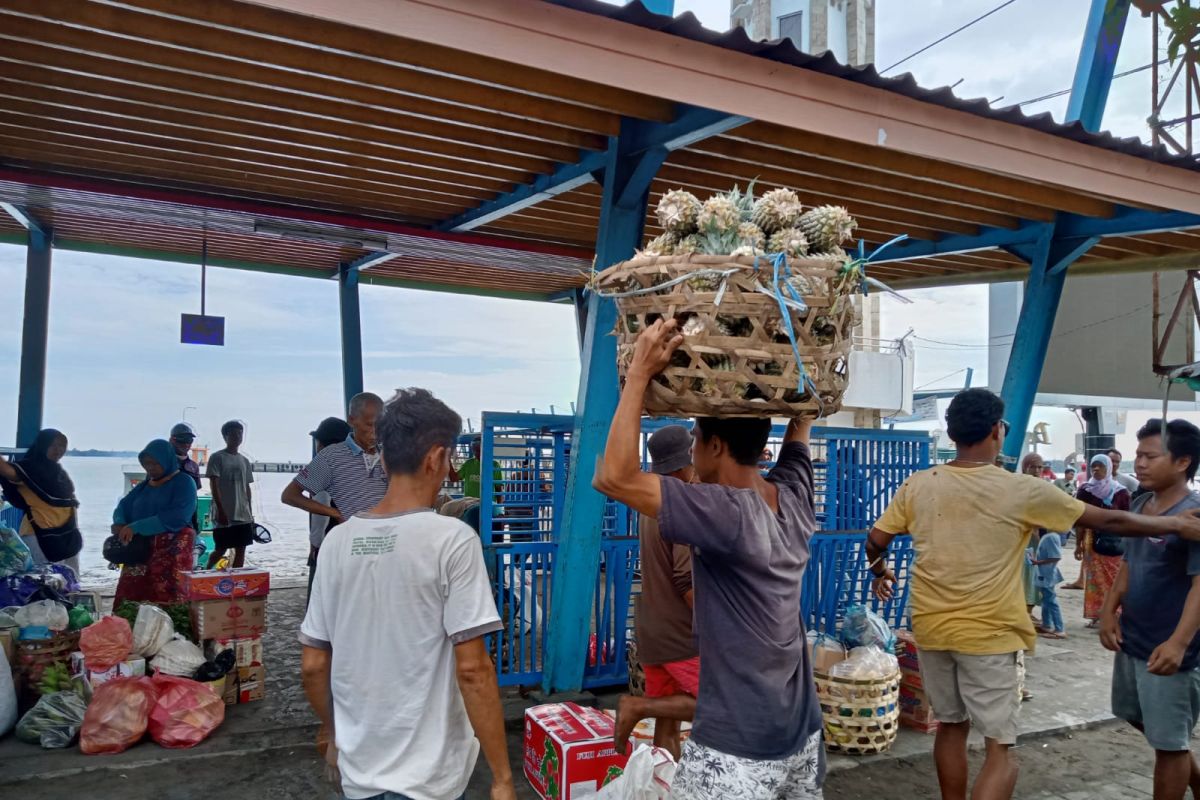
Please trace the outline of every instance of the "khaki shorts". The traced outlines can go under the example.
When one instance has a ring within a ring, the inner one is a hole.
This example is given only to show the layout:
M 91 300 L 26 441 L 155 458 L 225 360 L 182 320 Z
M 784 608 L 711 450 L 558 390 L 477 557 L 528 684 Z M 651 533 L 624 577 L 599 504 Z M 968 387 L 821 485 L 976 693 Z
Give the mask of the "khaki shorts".
M 918 649 L 920 669 L 925 690 L 937 721 L 945 723 L 959 723 L 968 721 L 986 738 L 993 739 L 1002 744 L 1012 745 L 1016 743 L 1020 698 L 1020 679 L 1017 652 L 995 655 L 972 655 L 949 651 L 930 651 Z

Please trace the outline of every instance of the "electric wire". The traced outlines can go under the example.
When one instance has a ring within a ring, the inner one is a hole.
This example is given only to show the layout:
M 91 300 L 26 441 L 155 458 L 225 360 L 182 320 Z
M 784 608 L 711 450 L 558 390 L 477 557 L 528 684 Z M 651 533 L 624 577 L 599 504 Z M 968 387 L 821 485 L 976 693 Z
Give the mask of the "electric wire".
M 974 19 L 891 65 L 879 71 L 881 75 L 925 52 L 1001 10 L 1006 7 L 1013 4 L 1017 0 L 1007 0 L 996 7 Z

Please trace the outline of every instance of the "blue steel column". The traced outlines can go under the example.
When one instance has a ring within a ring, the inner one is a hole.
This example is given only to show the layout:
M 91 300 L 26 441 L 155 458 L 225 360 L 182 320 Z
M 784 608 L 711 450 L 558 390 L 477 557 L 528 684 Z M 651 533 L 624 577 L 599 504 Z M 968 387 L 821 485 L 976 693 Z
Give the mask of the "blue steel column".
M 551 607 L 544 663 L 543 687 L 548 691 L 576 691 L 582 687 L 590 629 L 590 619 L 599 567 L 602 523 L 606 499 L 591 487 L 596 460 L 603 452 L 607 432 L 619 398 L 615 338 L 611 334 L 616 322 L 615 304 L 590 293 L 587 298 L 580 379 L 564 516 L 554 570 Z M 668 153 L 663 147 L 636 154 L 629 152 L 621 143 L 636 140 L 637 122 L 623 121 L 620 136 L 611 138 L 605 172 L 596 250 L 596 265 L 599 270 L 632 256 L 642 240 L 650 183 Z
M 42 426 L 48 342 L 48 332 L 51 277 L 52 232 L 32 225 L 28 231 L 28 238 L 19 384 L 16 442 L 17 447 L 29 447 Z
M 1058 219 L 1046 226 L 1036 245 L 1020 255 L 1030 262 L 1031 267 L 1002 389 L 1011 431 L 1004 444 L 1003 452 L 1011 465 L 1022 454 L 1031 413 L 1069 265 L 1099 240 L 1092 238 L 1063 239 L 1058 234 Z M 1130 6 L 1130 0 L 1092 0 L 1069 102 L 1066 122 L 1079 121 L 1090 131 L 1099 131 Z
M 360 302 L 359 295 L 359 269 L 349 266 L 343 266 L 338 273 L 344 406 L 348 406 L 351 397 L 363 391 L 364 386 Z

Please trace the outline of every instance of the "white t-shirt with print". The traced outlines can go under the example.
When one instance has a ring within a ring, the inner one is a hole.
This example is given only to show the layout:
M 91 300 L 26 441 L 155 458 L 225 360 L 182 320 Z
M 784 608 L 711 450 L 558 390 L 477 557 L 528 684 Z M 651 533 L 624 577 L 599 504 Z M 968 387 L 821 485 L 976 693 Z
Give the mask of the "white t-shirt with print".
M 321 548 L 312 595 L 299 638 L 307 646 L 332 648 L 332 689 L 335 732 L 343 790 L 349 800 L 360 800 L 386 792 L 400 793 L 416 800 L 452 800 L 463 794 L 480 751 L 456 679 L 454 645 L 501 628 L 478 536 L 462 521 L 424 510 L 385 518 L 357 516 L 332 529 Z

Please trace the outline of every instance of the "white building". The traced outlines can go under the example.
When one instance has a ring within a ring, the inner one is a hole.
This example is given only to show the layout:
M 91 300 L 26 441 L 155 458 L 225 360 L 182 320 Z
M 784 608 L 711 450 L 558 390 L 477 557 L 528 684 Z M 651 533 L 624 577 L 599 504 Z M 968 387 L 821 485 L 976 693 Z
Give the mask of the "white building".
M 800 50 L 817 55 L 829 50 L 842 64 L 861 65 L 873 62 L 875 53 L 875 0 L 731 0 L 731 25 L 744 28 L 751 38 L 758 40 L 791 39 Z

